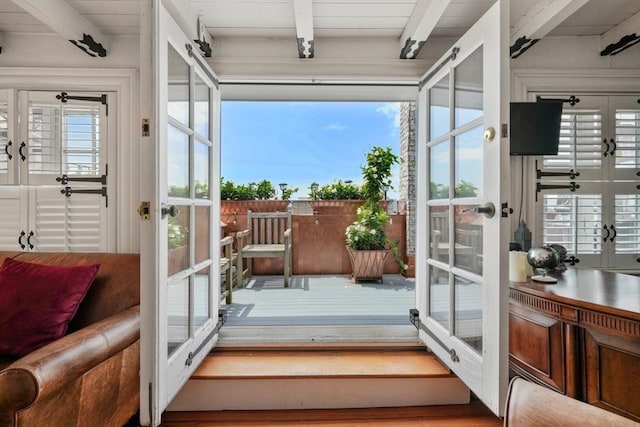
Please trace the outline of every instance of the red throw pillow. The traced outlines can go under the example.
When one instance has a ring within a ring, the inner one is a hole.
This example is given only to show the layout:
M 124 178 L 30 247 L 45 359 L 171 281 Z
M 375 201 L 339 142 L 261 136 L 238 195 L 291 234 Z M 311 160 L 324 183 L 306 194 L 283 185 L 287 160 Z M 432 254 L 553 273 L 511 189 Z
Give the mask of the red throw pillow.
M 46 265 L 22 262 L 6 258 L 0 268 L 0 354 L 15 357 L 21 357 L 61 337 L 65 334 L 69 322 L 75 314 L 80 303 L 85 296 L 99 268 L 99 264 L 74 266 Z

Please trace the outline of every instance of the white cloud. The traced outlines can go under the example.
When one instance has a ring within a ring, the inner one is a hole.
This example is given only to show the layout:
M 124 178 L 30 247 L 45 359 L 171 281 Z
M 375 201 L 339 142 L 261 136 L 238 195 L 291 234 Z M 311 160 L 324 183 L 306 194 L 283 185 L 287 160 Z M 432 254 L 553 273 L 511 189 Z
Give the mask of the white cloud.
M 347 128 L 347 126 L 342 125 L 338 123 L 333 123 L 323 127 L 323 130 L 334 131 L 339 131 L 346 130 Z
M 386 103 L 376 109 L 377 112 L 383 114 L 389 118 L 393 119 L 393 123 L 394 127 L 399 128 L 400 126 L 400 109 L 401 103 Z

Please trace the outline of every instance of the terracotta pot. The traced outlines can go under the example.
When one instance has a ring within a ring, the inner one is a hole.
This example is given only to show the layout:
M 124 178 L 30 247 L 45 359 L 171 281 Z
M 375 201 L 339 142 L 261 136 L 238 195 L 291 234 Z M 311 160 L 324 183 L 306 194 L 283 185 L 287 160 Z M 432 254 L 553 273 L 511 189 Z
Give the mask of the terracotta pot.
M 360 280 L 376 280 L 382 283 L 385 260 L 389 253 L 389 250 L 354 250 L 347 247 L 351 263 L 353 280 L 356 282 Z

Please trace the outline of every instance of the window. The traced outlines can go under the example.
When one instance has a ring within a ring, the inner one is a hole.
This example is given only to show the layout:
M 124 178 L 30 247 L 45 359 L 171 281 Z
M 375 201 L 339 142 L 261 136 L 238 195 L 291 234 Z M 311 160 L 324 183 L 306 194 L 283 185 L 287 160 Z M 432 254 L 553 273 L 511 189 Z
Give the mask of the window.
M 621 96 L 578 96 L 580 102 L 573 106 L 564 104 L 558 156 L 543 156 L 541 170 L 549 172 L 576 172 L 576 177 L 556 176 L 543 176 L 540 182 L 549 185 L 556 185 L 564 188 L 544 190 L 538 194 L 538 216 L 540 223 L 541 243 L 557 243 L 566 247 L 569 255 L 578 258 L 581 264 L 593 267 L 622 268 L 637 268 L 640 249 L 639 169 L 640 161 L 640 108 L 635 97 Z M 571 183 L 576 185 L 572 192 Z

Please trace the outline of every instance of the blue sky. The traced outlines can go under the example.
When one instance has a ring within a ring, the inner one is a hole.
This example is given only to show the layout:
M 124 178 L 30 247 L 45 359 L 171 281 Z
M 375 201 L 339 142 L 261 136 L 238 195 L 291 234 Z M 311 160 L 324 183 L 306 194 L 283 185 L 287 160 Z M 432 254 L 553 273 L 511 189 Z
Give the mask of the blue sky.
M 267 179 L 278 189 L 278 183 L 285 182 L 291 187 L 298 187 L 299 191 L 293 195 L 293 199 L 307 196 L 310 183 L 315 181 L 322 185 L 339 180 L 351 180 L 358 185 L 362 182 L 360 166 L 364 165 L 366 153 L 374 146 L 390 147 L 399 155 L 399 103 L 367 102 L 260 102 L 224 101 L 222 105 L 221 142 L 221 171 L 224 178 L 238 184 L 246 184 Z M 399 185 L 396 168 L 393 184 L 397 192 Z M 397 197 L 394 191 L 389 191 L 389 198 Z

